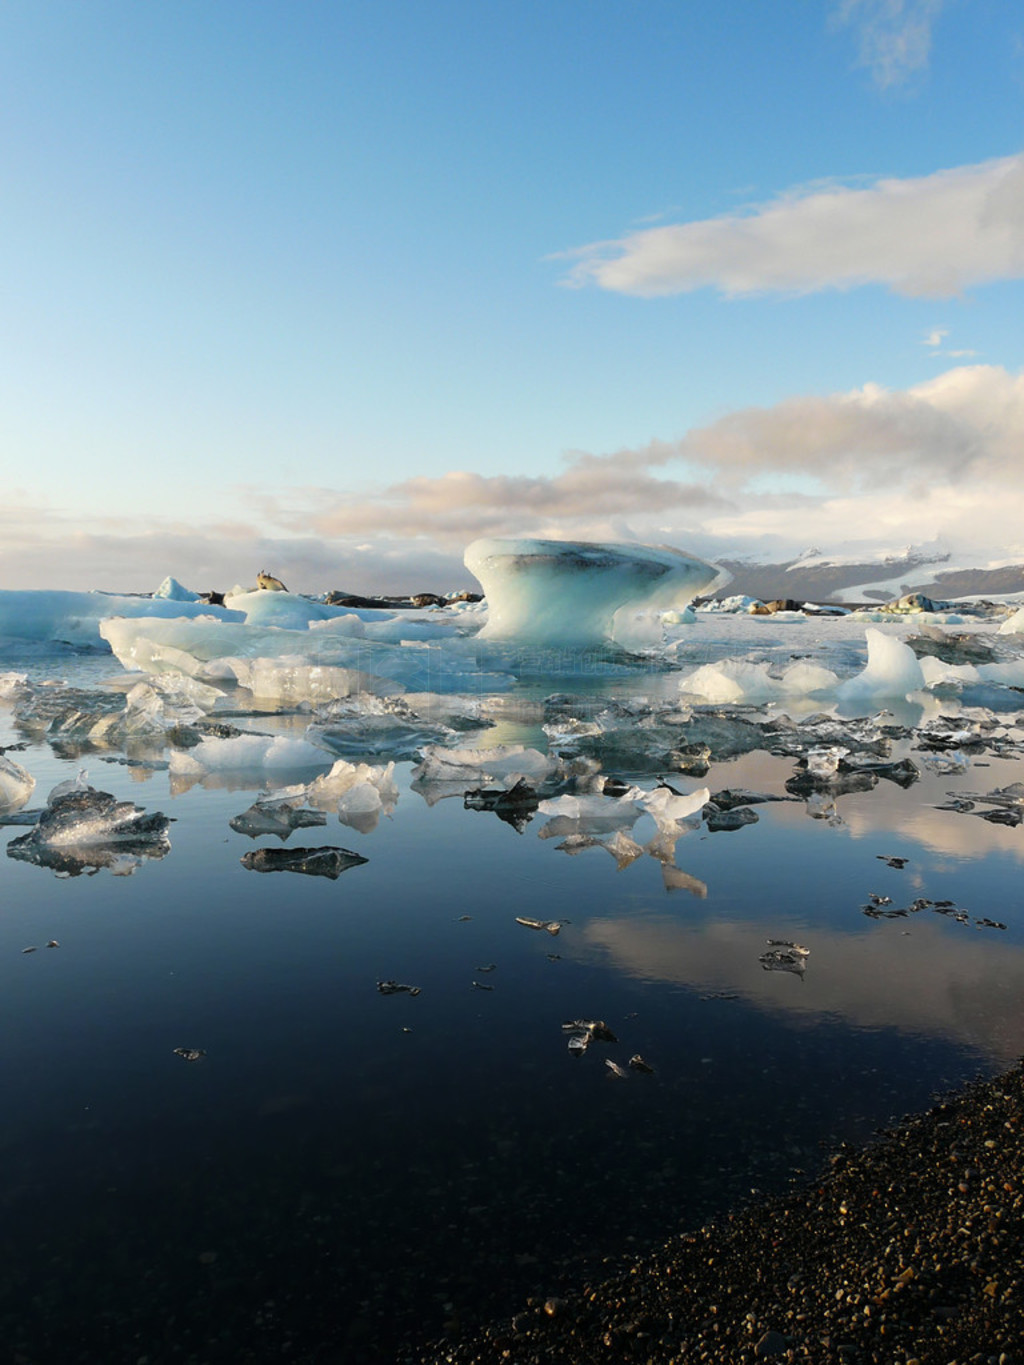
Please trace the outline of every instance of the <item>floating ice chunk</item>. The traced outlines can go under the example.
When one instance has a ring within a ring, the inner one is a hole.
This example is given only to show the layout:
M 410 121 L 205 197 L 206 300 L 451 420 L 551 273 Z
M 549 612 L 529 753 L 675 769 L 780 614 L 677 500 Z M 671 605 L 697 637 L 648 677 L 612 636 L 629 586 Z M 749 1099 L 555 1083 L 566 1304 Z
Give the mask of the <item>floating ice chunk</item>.
M 295 828 L 326 825 L 326 815 L 321 811 L 301 808 L 300 799 L 283 798 L 256 800 L 245 812 L 229 820 L 230 827 L 235 831 L 254 838 L 264 834 L 273 834 L 285 839 Z
M 214 773 L 325 766 L 331 758 L 322 750 L 304 740 L 255 734 L 205 739 L 189 750 L 173 750 L 170 759 L 171 776 L 195 778 Z
M 27 684 L 27 674 L 16 672 L 0 673 L 0 700 L 9 701 L 14 699 L 23 692 Z
M 640 813 L 640 802 L 635 799 L 618 798 L 599 794 L 583 795 L 566 794 L 541 801 L 538 806 L 540 813 L 582 823 L 594 821 L 596 827 L 628 826 L 636 821 Z
M 856 700 L 867 697 L 904 697 L 925 687 L 925 679 L 921 663 L 907 644 L 894 636 L 870 627 L 865 630 L 868 653 L 867 663 L 864 671 L 840 685 L 837 695 L 841 701 Z
M 488 620 L 481 633 L 485 637 L 549 645 L 560 650 L 600 644 L 614 638 L 614 614 L 624 608 L 652 611 L 686 607 L 695 596 L 721 576 L 717 569 L 685 553 L 665 547 L 538 540 L 483 540 L 474 541 L 465 551 L 465 563 L 482 583 L 488 606 Z
M 35 780 L 26 769 L 0 752 L 0 811 L 6 812 L 16 810 L 25 804 L 35 787 Z
M 327 773 L 322 774 L 305 788 L 305 797 L 310 804 L 321 809 L 336 809 L 343 820 L 345 813 L 357 814 L 369 811 L 391 814 L 400 796 L 394 781 L 394 762 L 379 766 L 338 759 Z
M 72 876 L 106 867 L 119 876 L 134 871 L 143 859 L 163 858 L 171 848 L 166 832 L 171 821 L 161 811 L 149 814 L 129 801 L 119 801 L 111 794 L 75 784 L 61 792 L 59 783 L 32 831 L 9 842 L 7 852 L 10 857 L 51 868 L 60 875 Z
M 413 771 L 413 776 L 423 781 L 448 781 L 466 779 L 478 781 L 483 777 L 496 781 L 504 779 L 509 786 L 521 778 L 532 780 L 542 779 L 552 774 L 558 767 L 557 761 L 537 750 L 520 745 L 501 745 L 488 748 L 472 749 L 448 749 L 437 746 L 425 746 L 422 761 Z
M 1024 606 L 1016 611 L 1005 621 L 998 627 L 998 633 L 1003 635 L 1024 633 Z
M 829 669 L 802 661 L 791 665 L 777 677 L 771 675 L 768 664 L 738 658 L 728 658 L 715 663 L 704 665 L 680 680 L 680 692 L 700 696 L 716 705 L 743 702 L 759 703 L 785 697 L 823 695 L 833 693 L 839 684 L 838 676 Z
M 835 775 L 838 771 L 841 760 L 847 757 L 850 751 L 842 746 L 835 745 L 809 749 L 805 757 L 807 771 L 814 777 L 830 777 Z
M 700 812 L 710 799 L 710 791 L 706 786 L 687 794 L 678 793 L 666 786 L 660 786 L 649 792 L 643 792 L 638 788 L 633 788 L 626 796 L 634 796 L 644 810 L 653 817 L 660 828 L 672 826 Z
M 713 599 L 701 605 L 697 610 L 702 613 L 750 614 L 751 607 L 763 605 L 760 599 L 745 595 L 734 595 L 721 599 Z
M 456 730 L 442 720 L 426 718 L 410 705 L 408 698 L 380 698 L 362 693 L 356 697 L 340 700 L 318 708 L 316 722 L 307 729 L 307 737 L 334 753 L 349 757 L 386 755 L 393 760 L 418 759 L 425 746 L 456 738 Z M 490 723 L 481 718 L 475 723 L 480 727 Z
M 171 576 L 167 576 L 153 594 L 154 599 L 164 599 L 179 602 L 187 601 L 194 602 L 199 600 L 199 595 L 183 586 L 178 580 Z
M 319 705 L 361 693 L 386 696 L 400 694 L 404 689 L 401 684 L 358 669 L 327 665 L 311 664 L 296 655 L 279 658 L 231 659 L 222 661 L 233 672 L 238 683 L 264 702 L 269 701 L 281 706 L 293 707 L 301 704 Z
M 366 863 L 368 859 L 341 847 L 323 846 L 325 847 L 284 849 L 276 848 L 259 848 L 245 853 L 239 861 L 248 869 L 263 873 L 278 871 L 287 871 L 305 875 L 324 876 L 334 880 L 351 867 Z
M 75 778 L 66 779 L 54 786 L 50 791 L 47 797 L 47 805 L 52 806 L 62 798 L 74 793 L 88 792 L 92 790 L 88 780 L 88 772 L 81 768 Z

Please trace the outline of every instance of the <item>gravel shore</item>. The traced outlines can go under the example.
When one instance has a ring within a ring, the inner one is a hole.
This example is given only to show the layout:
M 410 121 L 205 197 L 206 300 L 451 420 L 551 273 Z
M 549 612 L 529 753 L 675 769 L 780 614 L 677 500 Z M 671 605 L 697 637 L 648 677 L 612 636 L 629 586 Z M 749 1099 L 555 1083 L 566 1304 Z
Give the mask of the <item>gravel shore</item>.
M 864 1149 L 840 1148 L 819 1178 L 797 1193 L 775 1198 L 670 1241 L 623 1272 L 565 1297 L 531 1300 L 511 1321 L 494 1324 L 467 1339 L 444 1340 L 402 1359 L 425 1365 L 589 1365 L 593 1362 L 637 1361 L 655 1365 L 706 1360 L 721 1365 L 767 1359 L 833 1365 L 1024 1365 L 1024 1062 L 994 1080 L 981 1082 L 898 1126 Z

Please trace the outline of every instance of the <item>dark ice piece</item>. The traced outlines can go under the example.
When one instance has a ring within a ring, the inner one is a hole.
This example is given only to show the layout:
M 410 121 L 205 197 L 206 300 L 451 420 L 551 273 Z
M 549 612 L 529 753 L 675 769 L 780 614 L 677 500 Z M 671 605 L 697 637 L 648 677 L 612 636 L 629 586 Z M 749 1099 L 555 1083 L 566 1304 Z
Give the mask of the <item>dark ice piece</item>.
M 743 807 L 772 802 L 786 801 L 784 796 L 751 791 L 744 789 L 723 789 L 712 794 L 711 801 L 720 811 L 730 811 L 738 807 Z
M 235 831 L 255 838 L 262 834 L 273 834 L 285 841 L 293 830 L 302 827 L 317 827 L 326 825 L 326 816 L 324 812 L 298 806 L 287 800 L 275 800 L 257 799 L 248 809 L 229 821 L 229 826 Z
M 572 1034 L 587 1034 L 588 1040 L 611 1043 L 618 1042 L 617 1037 L 603 1020 L 575 1020 L 563 1022 L 562 1031 Z
M 545 930 L 552 935 L 557 935 L 560 931 L 561 925 L 561 921 L 546 921 L 524 916 L 515 917 L 517 923 L 525 927 L 537 930 Z
M 178 1047 L 172 1050 L 175 1055 L 189 1062 L 195 1062 L 199 1061 L 206 1056 L 205 1050 L 192 1048 Z
M 634 1054 L 629 1060 L 629 1066 L 635 1070 L 645 1074 L 654 1074 L 654 1068 L 639 1054 Z
M 705 824 L 709 832 L 732 831 L 757 822 L 759 818 L 756 812 L 746 806 L 739 806 L 731 810 L 720 810 L 713 801 L 704 806 Z
M 903 869 L 907 864 L 908 860 L 906 857 L 887 855 L 876 855 L 876 858 L 884 862 L 889 866 L 896 869 Z
M 387 980 L 376 982 L 378 992 L 384 995 L 390 995 L 400 993 L 407 993 L 411 996 L 418 996 L 421 992 L 421 988 L 401 983 L 394 980 Z
M 495 813 L 500 819 L 522 832 L 538 808 L 539 800 L 537 792 L 521 777 L 511 789 L 496 789 L 484 788 L 468 790 L 464 794 L 464 809 Z
M 368 862 L 366 858 L 342 847 L 325 846 L 314 848 L 261 848 L 245 853 L 240 860 L 247 869 L 259 872 L 286 871 L 335 879 L 347 869 Z
M 975 814 L 991 823 L 1012 827 L 1020 825 L 1024 819 L 1024 814 L 1018 809 L 1003 807 L 985 811 L 974 811 Z
M 806 969 L 806 960 L 809 955 L 809 950 L 790 941 L 768 940 L 768 951 L 760 955 L 759 959 L 764 970 L 789 972 L 802 977 Z

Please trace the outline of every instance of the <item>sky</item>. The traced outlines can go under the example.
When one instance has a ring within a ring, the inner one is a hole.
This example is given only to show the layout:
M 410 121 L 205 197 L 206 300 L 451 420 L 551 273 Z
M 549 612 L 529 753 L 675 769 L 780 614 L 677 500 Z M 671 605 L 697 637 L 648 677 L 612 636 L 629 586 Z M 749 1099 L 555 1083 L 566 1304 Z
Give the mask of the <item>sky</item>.
M 178 0 L 173 4 L 5 0 L 0 19 L 0 588 L 154 589 L 168 573 L 198 591 L 249 582 L 265 567 L 297 591 L 442 591 L 471 585 L 461 554 L 479 536 L 534 536 L 670 544 L 713 558 L 784 561 L 812 548 L 846 558 L 900 553 L 908 546 L 973 565 L 1024 561 L 1024 11 L 1016 0 L 351 0 Z

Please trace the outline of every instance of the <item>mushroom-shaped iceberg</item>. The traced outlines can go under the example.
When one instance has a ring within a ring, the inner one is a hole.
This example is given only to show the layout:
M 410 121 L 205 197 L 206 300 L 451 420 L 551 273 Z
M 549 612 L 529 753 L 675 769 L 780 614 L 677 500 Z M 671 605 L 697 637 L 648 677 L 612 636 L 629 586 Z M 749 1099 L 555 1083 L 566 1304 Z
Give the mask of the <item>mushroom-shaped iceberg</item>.
M 481 636 L 561 648 L 576 648 L 601 644 L 615 638 L 615 614 L 625 609 L 650 612 L 683 607 L 721 576 L 718 569 L 690 555 L 670 547 L 528 539 L 480 539 L 468 545 L 464 557 L 466 567 L 480 580 L 488 604 L 488 619 Z

